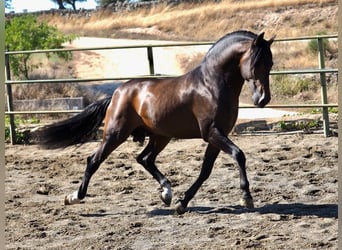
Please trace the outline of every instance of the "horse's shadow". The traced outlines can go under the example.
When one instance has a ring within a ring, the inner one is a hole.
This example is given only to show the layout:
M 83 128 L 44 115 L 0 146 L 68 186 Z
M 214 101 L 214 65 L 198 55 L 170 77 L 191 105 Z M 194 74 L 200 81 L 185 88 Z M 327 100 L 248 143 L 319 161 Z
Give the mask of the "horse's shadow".
M 210 207 L 201 206 L 191 207 L 188 208 L 188 212 L 192 213 L 205 214 L 232 214 L 236 215 L 248 213 L 271 214 L 288 215 L 299 216 L 297 217 L 306 216 L 316 216 L 320 218 L 338 218 L 338 204 L 312 204 L 294 203 L 292 204 L 274 204 L 266 205 L 262 207 L 251 209 L 247 209 L 241 206 Z M 168 216 L 177 214 L 174 209 L 166 208 L 159 208 L 148 212 L 148 216 L 152 217 L 161 216 Z M 98 212 L 100 213 L 81 214 L 82 217 L 104 217 L 116 215 L 112 213 Z
M 294 203 L 292 204 L 274 204 L 266 205 L 262 207 L 251 209 L 247 209 L 241 206 L 217 207 L 203 207 L 205 206 L 189 207 L 187 212 L 194 212 L 200 214 L 241 214 L 248 213 L 271 214 L 287 215 L 300 216 L 316 216 L 320 218 L 338 218 L 338 204 L 310 204 Z M 149 216 L 166 216 L 171 215 L 176 213 L 173 209 L 156 209 L 149 212 Z

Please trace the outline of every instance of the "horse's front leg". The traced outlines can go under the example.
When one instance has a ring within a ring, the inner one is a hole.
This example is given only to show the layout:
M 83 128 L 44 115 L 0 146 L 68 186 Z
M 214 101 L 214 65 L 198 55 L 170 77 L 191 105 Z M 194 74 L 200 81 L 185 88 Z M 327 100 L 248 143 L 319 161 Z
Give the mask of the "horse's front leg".
M 179 200 L 176 204 L 176 210 L 178 214 L 182 214 L 187 211 L 186 210 L 187 206 L 189 202 L 195 195 L 198 190 L 203 183 L 210 175 L 215 161 L 220 151 L 221 150 L 209 144 L 207 147 L 204 158 L 200 174 L 196 181 L 195 182 L 185 193 L 184 199 L 183 200 Z
M 253 199 L 250 192 L 249 187 L 249 182 L 247 178 L 246 167 L 246 159 L 244 154 L 242 150 L 237 146 L 228 138 L 217 129 L 213 128 L 209 136 L 208 141 L 211 144 L 219 148 L 226 153 L 230 155 L 233 159 L 237 161 L 239 167 L 240 179 L 240 188 L 242 189 L 243 193 L 242 199 L 240 201 L 241 205 L 247 208 L 254 208 Z

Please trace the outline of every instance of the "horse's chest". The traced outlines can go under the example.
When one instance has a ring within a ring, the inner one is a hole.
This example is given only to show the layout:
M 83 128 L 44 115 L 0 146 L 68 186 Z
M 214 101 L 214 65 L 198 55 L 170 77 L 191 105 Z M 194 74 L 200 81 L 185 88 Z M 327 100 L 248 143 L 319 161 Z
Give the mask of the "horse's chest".
M 215 123 L 216 124 L 222 128 L 220 129 L 230 132 L 235 124 L 236 121 L 238 116 L 238 102 L 233 102 L 230 100 L 228 100 L 224 102 L 222 101 L 217 107 L 214 119 Z

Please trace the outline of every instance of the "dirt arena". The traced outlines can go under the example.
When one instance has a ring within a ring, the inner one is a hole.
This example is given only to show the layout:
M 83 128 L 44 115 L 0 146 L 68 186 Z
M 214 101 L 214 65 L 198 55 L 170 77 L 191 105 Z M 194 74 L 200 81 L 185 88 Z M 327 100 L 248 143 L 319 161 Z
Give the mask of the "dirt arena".
M 189 204 L 189 211 L 181 216 L 174 213 L 174 204 L 192 184 L 199 174 L 206 144 L 201 140 L 173 140 L 156 160 L 159 168 L 169 179 L 172 183 L 174 197 L 171 207 L 165 207 L 159 197 L 160 191 L 157 182 L 134 159 L 144 149 L 130 139 L 111 154 L 91 180 L 86 199 L 80 205 L 64 206 L 64 197 L 77 189 L 81 183 L 87 157 L 94 152 L 100 142 L 91 142 L 78 147 L 72 147 L 61 150 L 43 150 L 34 145 L 6 145 L 5 155 L 6 161 L 6 195 L 5 199 L 6 219 L 5 231 L 6 249 L 115 249 L 130 250 L 161 249 L 165 250 L 188 249 L 337 249 L 338 221 L 338 137 L 325 138 L 322 134 L 289 134 L 281 135 L 272 133 L 268 135 L 234 135 L 229 137 L 245 152 L 247 160 L 247 172 L 256 209 L 248 210 L 240 206 L 239 172 L 236 163 L 227 155 L 221 153 L 216 162 L 212 174 Z M 107 71 L 102 64 L 108 64 L 105 54 L 82 58 L 76 66 L 77 77 L 86 78 L 89 72 L 98 77 L 106 77 L 117 74 L 114 66 Z M 171 55 L 164 51 L 161 55 Z M 163 61 L 173 61 L 171 57 Z
M 322 134 L 273 134 L 269 135 L 233 135 L 229 137 L 246 153 L 248 175 L 256 209 L 248 210 L 240 207 L 239 173 L 235 162 L 227 155 L 221 153 L 216 162 L 212 175 L 204 184 L 189 205 L 189 211 L 182 215 L 174 214 L 174 202 L 181 197 L 198 176 L 206 144 L 201 140 L 173 140 L 156 160 L 159 168 L 172 181 L 174 197 L 171 207 L 165 207 L 159 198 L 159 190 L 157 182 L 135 161 L 135 157 L 143 148 L 130 140 L 114 151 L 94 176 L 90 184 L 87 198 L 80 205 L 64 206 L 64 196 L 78 189 L 83 175 L 86 159 L 97 147 L 99 142 L 91 142 L 78 147 L 72 147 L 61 150 L 43 150 L 34 145 L 22 146 L 6 145 L 6 195 L 5 199 L 6 217 L 6 249 L 201 249 L 337 249 L 338 201 L 337 189 L 338 183 L 338 137 L 324 138 Z

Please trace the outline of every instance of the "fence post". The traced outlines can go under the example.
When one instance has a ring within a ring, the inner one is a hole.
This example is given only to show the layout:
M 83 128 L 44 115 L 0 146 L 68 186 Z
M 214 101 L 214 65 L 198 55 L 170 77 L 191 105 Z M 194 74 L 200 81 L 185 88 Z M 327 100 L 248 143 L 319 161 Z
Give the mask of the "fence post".
M 10 124 L 10 133 L 11 143 L 13 146 L 16 142 L 16 138 L 15 123 L 14 114 L 10 114 L 9 116 Z M 10 83 L 8 83 L 9 84 L 6 84 L 7 98 L 7 102 L 8 112 L 13 111 L 13 104 L 12 87 Z M 9 55 L 5 54 L 6 75 L 6 79 L 11 81 L 10 66 L 10 62 Z
M 154 75 L 155 74 L 154 70 L 154 66 L 153 51 L 152 46 L 148 46 L 147 49 L 148 58 L 149 64 L 150 75 Z
M 320 70 L 325 68 L 324 51 L 323 37 L 319 37 L 317 38 L 318 46 L 318 60 Z M 324 72 L 321 72 L 320 75 L 321 92 L 321 96 L 322 104 L 328 104 L 327 97 L 327 95 L 326 76 Z M 324 136 L 326 137 L 330 136 L 329 121 L 329 114 L 328 107 L 322 107 L 323 125 L 324 132 Z

